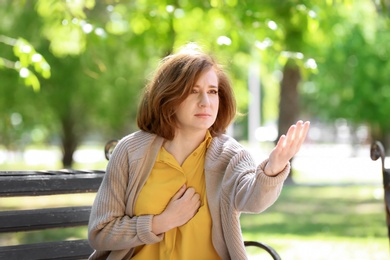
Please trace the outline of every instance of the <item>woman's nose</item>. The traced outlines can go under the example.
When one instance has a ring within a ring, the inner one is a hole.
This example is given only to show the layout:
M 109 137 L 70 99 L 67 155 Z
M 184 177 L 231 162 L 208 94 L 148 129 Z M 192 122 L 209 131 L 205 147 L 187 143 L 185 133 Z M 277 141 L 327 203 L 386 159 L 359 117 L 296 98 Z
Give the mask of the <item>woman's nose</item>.
M 210 103 L 209 97 L 208 97 L 207 93 L 201 93 L 199 99 L 200 99 L 199 101 L 199 105 L 202 107 L 208 106 Z

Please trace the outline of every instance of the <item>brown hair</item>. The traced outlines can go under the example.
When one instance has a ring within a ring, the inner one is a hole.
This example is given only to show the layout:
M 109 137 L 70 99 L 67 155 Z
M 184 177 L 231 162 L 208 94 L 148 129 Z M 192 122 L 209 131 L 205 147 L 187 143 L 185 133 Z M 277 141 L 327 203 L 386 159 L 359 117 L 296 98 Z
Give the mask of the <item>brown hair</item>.
M 138 109 L 137 122 L 139 128 L 147 132 L 159 135 L 166 139 L 173 140 L 177 123 L 175 113 L 177 108 L 187 97 L 201 74 L 211 68 L 213 68 L 218 78 L 218 85 L 219 107 L 218 114 L 216 120 L 209 130 L 212 136 L 216 136 L 225 133 L 226 129 L 235 117 L 236 113 L 236 103 L 231 84 L 227 76 L 220 66 L 211 56 L 202 52 L 196 50 L 187 51 L 185 50 L 165 57 L 162 61 L 154 76 L 146 86 Z

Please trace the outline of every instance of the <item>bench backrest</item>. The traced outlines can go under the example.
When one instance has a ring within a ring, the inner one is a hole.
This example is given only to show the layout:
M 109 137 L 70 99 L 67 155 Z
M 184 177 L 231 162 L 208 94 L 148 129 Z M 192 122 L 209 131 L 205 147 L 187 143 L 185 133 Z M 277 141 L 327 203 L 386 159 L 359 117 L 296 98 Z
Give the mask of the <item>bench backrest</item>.
M 97 192 L 104 175 L 104 171 L 73 171 L 64 170 L 62 171 L 14 171 L 0 172 L 0 197 L 34 196 Z M 91 205 L 83 206 L 68 207 L 41 209 L 23 210 L 0 211 L 0 233 L 26 231 L 82 226 L 87 226 L 90 213 Z M 89 245 L 87 239 L 82 240 L 62 241 L 5 246 L 0 247 L 0 259 L 86 259 L 93 251 Z
M 390 244 L 390 170 L 389 168 L 385 168 L 385 161 L 386 155 L 385 150 L 383 145 L 380 141 L 376 141 L 371 144 L 370 152 L 370 156 L 373 161 L 377 160 L 381 157 L 382 173 L 383 183 L 384 193 L 384 197 L 385 211 L 386 217 L 387 227 L 389 242 Z

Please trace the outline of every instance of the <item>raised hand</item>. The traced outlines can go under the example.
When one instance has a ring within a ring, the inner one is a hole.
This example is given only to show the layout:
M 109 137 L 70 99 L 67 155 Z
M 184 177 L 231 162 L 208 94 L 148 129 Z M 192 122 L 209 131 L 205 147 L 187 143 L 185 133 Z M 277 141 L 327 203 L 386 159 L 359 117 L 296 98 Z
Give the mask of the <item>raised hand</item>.
M 302 121 L 298 121 L 296 124 L 291 126 L 288 131 L 286 135 L 282 135 L 278 141 L 277 145 L 274 148 L 270 154 L 268 162 L 264 170 L 265 174 L 270 176 L 274 176 L 281 172 L 285 167 L 290 159 L 298 152 L 307 135 L 309 128 L 310 124 L 309 120 L 304 123 Z
M 195 189 L 191 187 L 187 189 L 186 185 L 183 185 L 178 191 L 171 199 L 166 208 L 162 213 L 153 217 L 152 226 L 152 231 L 156 234 L 160 234 L 165 232 L 173 228 L 183 225 L 189 221 L 197 212 L 201 204 L 200 199 L 200 194 L 196 193 Z

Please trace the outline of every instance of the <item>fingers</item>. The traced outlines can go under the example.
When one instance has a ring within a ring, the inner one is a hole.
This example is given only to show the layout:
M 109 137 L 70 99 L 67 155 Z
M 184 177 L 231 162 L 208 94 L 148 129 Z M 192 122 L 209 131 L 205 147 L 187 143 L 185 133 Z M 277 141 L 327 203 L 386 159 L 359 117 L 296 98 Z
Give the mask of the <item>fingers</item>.
M 294 125 L 290 126 L 290 127 L 286 135 L 286 138 L 284 142 L 284 145 L 289 144 L 294 144 L 298 146 L 298 147 L 302 144 L 306 137 L 310 124 L 309 120 L 304 123 L 300 120 Z
M 282 148 L 285 146 L 286 139 L 286 135 L 282 135 L 282 137 L 281 135 L 276 146 Z
M 265 173 L 268 175 L 273 176 L 283 170 L 288 162 L 299 151 L 301 146 L 306 138 L 309 128 L 310 124 L 309 120 L 304 123 L 300 120 L 289 128 L 286 134 L 281 136 L 278 141 L 275 147 L 272 151 L 269 157 L 269 161 L 265 168 Z
M 287 147 L 285 146 L 290 145 L 296 140 L 296 136 L 298 136 L 302 123 L 302 121 L 298 121 L 295 125 L 291 125 L 288 130 L 286 134 L 281 136 L 278 142 L 278 146 L 279 144 L 281 148 Z
M 306 138 L 309 129 L 310 123 L 309 121 L 304 122 L 300 120 L 296 124 L 292 125 L 291 125 L 286 134 L 280 137 L 276 146 L 276 154 L 284 154 L 288 157 L 292 157 L 293 156 L 299 151 L 301 146 Z
M 152 232 L 156 234 L 160 234 L 165 232 L 171 229 L 182 225 L 186 223 L 195 216 L 201 204 L 200 199 L 200 194 L 196 193 L 195 189 L 191 187 L 189 189 L 184 183 L 176 193 L 171 199 L 166 208 L 162 213 L 154 216 L 152 222 Z
M 197 212 L 201 204 L 200 197 L 200 196 L 195 190 L 193 187 L 189 187 L 185 192 L 183 196 L 180 198 L 186 205 L 192 214 L 191 218 Z
M 306 121 L 302 126 L 300 130 L 299 141 L 299 146 L 301 146 L 304 141 L 305 140 L 310 126 L 310 122 L 308 121 Z
M 177 199 L 181 198 L 186 191 L 186 184 L 184 184 L 176 193 L 172 198 L 172 200 L 177 200 Z
M 302 121 L 298 121 L 295 127 L 295 130 L 292 137 L 291 141 L 298 149 L 298 151 L 300 147 L 306 138 L 310 124 L 309 120 L 304 123 Z
M 196 192 L 194 188 L 191 187 L 187 189 L 182 197 L 183 200 L 192 202 L 196 204 L 196 202 L 199 202 L 200 205 L 200 195 L 197 193 Z
M 187 188 L 182 196 L 168 205 L 167 209 L 170 213 L 171 218 L 175 226 L 180 226 L 186 223 L 195 216 L 199 209 L 201 205 L 200 196 L 193 187 Z M 181 188 L 180 190 L 177 194 L 181 193 Z
M 195 204 L 196 205 L 198 201 L 200 206 L 200 195 L 197 193 L 196 192 L 194 188 L 192 187 L 187 188 L 185 184 L 176 192 L 176 194 L 172 197 L 171 201 L 175 201 L 180 200 L 186 202 L 184 203 L 189 203 L 193 205 Z

